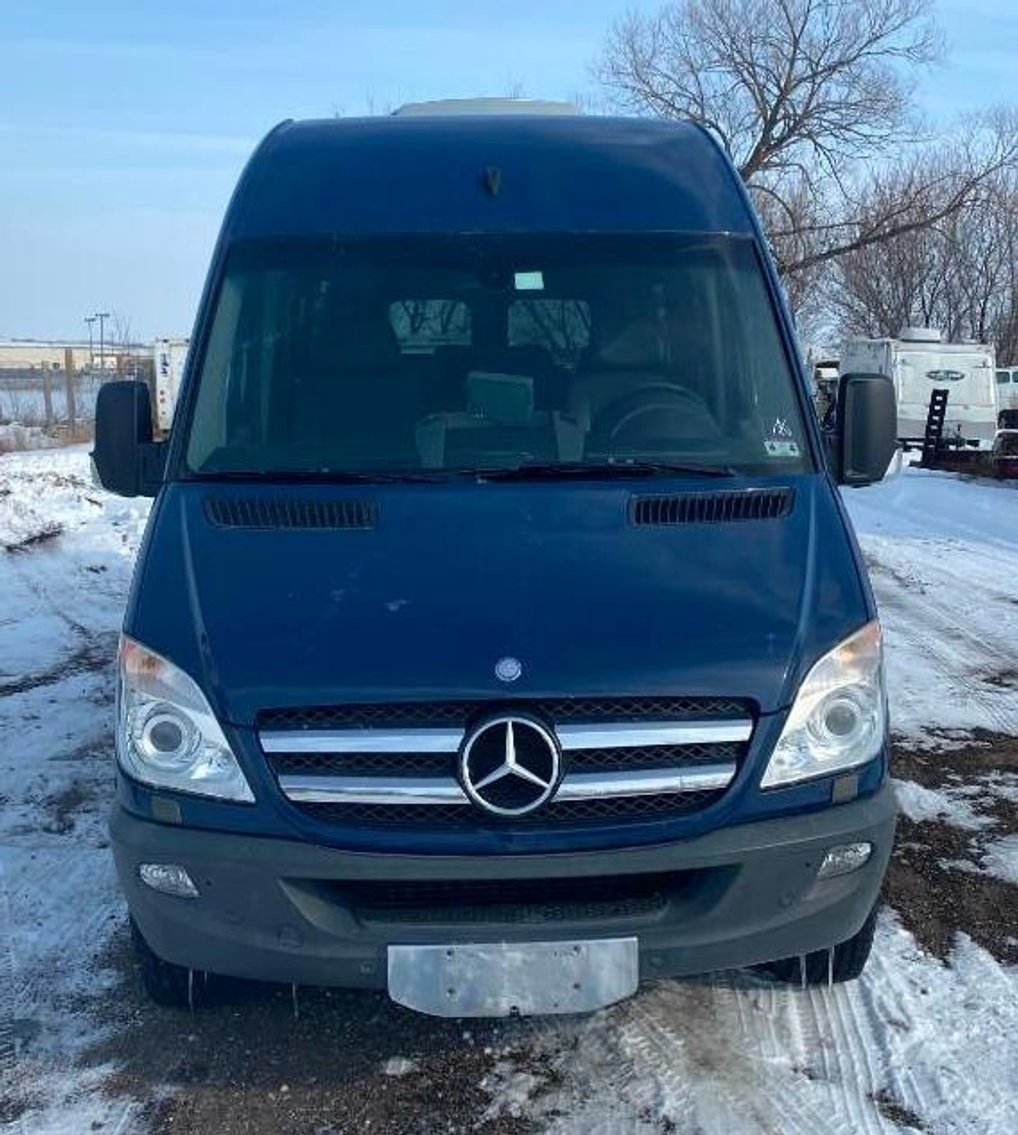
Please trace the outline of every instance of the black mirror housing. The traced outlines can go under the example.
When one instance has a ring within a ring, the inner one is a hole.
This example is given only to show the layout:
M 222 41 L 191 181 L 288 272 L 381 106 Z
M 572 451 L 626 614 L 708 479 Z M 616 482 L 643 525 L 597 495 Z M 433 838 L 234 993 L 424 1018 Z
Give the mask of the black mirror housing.
M 859 488 L 877 482 L 884 477 L 897 447 L 897 411 L 894 384 L 888 376 L 877 374 L 847 374 L 840 377 L 838 393 L 836 427 L 833 440 L 834 473 L 838 483 Z
M 95 441 L 92 456 L 97 476 L 103 487 L 112 492 L 125 497 L 154 496 L 162 482 L 165 462 L 165 443 L 154 443 L 150 392 L 146 383 L 135 381 L 114 381 L 101 385 L 97 396 L 95 416 Z

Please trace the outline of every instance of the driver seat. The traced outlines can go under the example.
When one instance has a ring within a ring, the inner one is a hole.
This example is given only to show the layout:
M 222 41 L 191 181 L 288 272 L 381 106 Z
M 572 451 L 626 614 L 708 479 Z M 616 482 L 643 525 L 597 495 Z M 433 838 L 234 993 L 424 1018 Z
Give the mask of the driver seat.
M 629 324 L 612 338 L 602 343 L 596 351 L 591 347 L 581 364 L 569 394 L 569 413 L 584 431 L 588 431 L 602 408 L 639 389 L 668 381 L 662 359 L 662 345 L 653 323 L 648 319 L 640 319 Z
M 570 392 L 570 414 L 596 448 L 610 448 L 612 407 L 617 405 L 623 416 L 632 415 L 634 424 L 625 428 L 626 444 L 638 448 L 643 442 L 660 444 L 662 423 L 669 421 L 663 435 L 672 441 L 695 442 L 715 441 L 720 433 L 716 419 L 697 390 L 678 380 L 674 366 L 666 361 L 661 337 L 652 320 L 645 318 L 633 321 L 611 339 L 603 343 L 593 360 L 587 360 L 577 375 Z M 649 411 L 643 415 L 635 413 L 643 393 Z

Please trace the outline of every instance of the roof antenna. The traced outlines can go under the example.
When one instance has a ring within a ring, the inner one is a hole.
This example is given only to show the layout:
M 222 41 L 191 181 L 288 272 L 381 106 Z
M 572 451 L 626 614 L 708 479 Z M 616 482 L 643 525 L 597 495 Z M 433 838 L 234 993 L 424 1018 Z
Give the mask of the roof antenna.
M 483 182 L 485 190 L 490 197 L 495 197 L 499 194 L 502 183 L 502 171 L 497 167 L 493 166 L 489 166 L 484 169 Z

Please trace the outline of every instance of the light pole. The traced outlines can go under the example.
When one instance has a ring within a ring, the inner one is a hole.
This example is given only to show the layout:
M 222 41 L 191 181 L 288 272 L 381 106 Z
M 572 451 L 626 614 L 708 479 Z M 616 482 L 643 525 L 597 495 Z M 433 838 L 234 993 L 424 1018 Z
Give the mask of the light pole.
M 104 340 L 104 324 L 105 320 L 110 318 L 110 313 L 106 312 L 100 312 L 95 314 L 94 318 L 98 319 L 100 328 L 99 332 L 100 350 L 99 348 L 100 360 L 100 377 L 101 381 L 105 382 L 105 363 Z
M 84 320 L 88 326 L 89 340 L 89 374 L 90 380 L 94 380 L 94 359 L 93 336 L 93 325 L 96 320 L 96 316 L 85 317 Z

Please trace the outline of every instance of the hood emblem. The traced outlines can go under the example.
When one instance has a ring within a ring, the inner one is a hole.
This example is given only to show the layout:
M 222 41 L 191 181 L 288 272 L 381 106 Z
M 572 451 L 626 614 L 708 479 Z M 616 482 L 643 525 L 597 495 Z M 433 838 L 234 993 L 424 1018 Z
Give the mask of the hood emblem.
M 460 755 L 460 780 L 468 798 L 482 810 L 502 817 L 518 817 L 532 812 L 548 801 L 558 785 L 561 764 L 558 744 L 551 732 L 536 720 L 506 715 L 488 719 L 468 734 Z
M 515 657 L 508 656 L 500 659 L 495 666 L 495 675 L 501 681 L 508 683 L 514 682 L 520 678 L 523 671 L 522 663 Z

